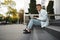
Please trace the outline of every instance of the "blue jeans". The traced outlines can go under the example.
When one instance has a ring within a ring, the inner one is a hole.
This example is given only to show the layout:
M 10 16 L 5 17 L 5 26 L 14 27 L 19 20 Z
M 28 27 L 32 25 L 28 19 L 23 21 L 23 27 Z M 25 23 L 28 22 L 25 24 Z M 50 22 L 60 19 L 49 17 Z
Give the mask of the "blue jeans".
M 31 19 L 28 24 L 28 27 L 26 28 L 31 29 L 34 23 L 35 26 L 36 25 L 41 25 L 41 21 L 37 19 Z

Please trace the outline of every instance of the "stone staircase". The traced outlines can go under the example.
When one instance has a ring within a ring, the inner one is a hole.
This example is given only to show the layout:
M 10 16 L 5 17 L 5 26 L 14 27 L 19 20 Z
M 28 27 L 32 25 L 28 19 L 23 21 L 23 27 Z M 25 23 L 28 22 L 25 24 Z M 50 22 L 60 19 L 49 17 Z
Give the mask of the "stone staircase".
M 56 26 L 48 26 L 50 27 L 46 27 L 44 30 L 46 31 L 57 38 L 60 39 L 60 27 Z
M 26 33 L 27 37 L 25 36 L 25 38 L 27 40 L 29 39 L 29 40 L 60 40 L 60 20 L 53 20 L 50 22 L 50 25 L 47 27 L 44 28 L 44 29 L 41 29 L 39 26 L 34 27 L 32 31 L 31 34 L 28 34 L 28 35 Z M 27 38 L 28 37 L 28 38 Z
M 47 28 L 46 26 L 44 30 L 46 30 L 46 31 L 54 36 L 60 40 L 60 20 L 53 20 L 49 22 L 51 23 L 50 24 Z

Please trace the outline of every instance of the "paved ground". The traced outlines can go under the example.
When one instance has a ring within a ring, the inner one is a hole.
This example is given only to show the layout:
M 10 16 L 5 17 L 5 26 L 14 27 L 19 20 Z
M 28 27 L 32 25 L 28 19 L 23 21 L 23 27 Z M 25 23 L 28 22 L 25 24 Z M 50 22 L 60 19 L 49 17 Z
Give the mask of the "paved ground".
M 23 31 L 22 31 L 25 27 L 25 25 L 19 24 L 15 25 L 17 24 L 14 24 L 10 25 L 0 25 L 0 40 L 19 40 L 21 36 L 22 34 L 23 36 Z
M 11 25 L 0 25 L 0 40 L 57 40 L 55 37 L 43 30 L 37 28 L 37 30 L 35 27 L 31 34 L 23 34 L 23 30 L 26 26 L 22 24 L 13 24 Z

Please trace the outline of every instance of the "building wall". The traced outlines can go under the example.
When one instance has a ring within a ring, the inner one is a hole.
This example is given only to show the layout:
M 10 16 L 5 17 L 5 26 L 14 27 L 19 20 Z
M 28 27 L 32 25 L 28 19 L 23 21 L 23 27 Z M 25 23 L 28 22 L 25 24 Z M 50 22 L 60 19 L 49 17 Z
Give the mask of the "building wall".
M 54 10 L 55 14 L 60 14 L 60 0 L 54 0 Z M 55 16 L 56 19 L 60 19 L 60 16 Z

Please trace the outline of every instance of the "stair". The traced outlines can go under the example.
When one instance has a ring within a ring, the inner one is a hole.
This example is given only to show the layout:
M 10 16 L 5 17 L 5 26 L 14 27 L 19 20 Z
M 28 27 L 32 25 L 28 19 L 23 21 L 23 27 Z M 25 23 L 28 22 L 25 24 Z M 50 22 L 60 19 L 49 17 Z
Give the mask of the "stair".
M 45 30 L 54 36 L 60 40 L 60 19 L 58 20 L 50 20 L 50 25 L 47 27 L 45 27 Z
M 21 40 L 60 40 L 60 20 L 53 20 L 51 21 L 49 26 L 44 28 L 45 29 L 41 29 L 40 26 L 35 26 L 37 27 L 33 26 L 33 29 L 31 33 L 32 34 L 22 34 L 24 35 Z
M 59 39 L 49 33 L 45 30 L 40 28 L 41 27 L 34 27 L 31 33 L 32 34 L 22 34 L 24 35 L 21 40 L 59 40 Z
M 49 27 L 45 27 L 44 31 L 45 29 L 46 31 L 54 36 L 60 40 L 60 27 L 58 26 L 47 26 Z
M 34 28 L 32 33 L 33 37 L 32 36 L 33 39 L 31 40 L 59 40 L 59 39 L 49 33 L 45 30 L 37 27 L 38 28 Z
M 60 19 L 56 20 L 50 20 L 50 25 L 56 26 L 60 26 Z

